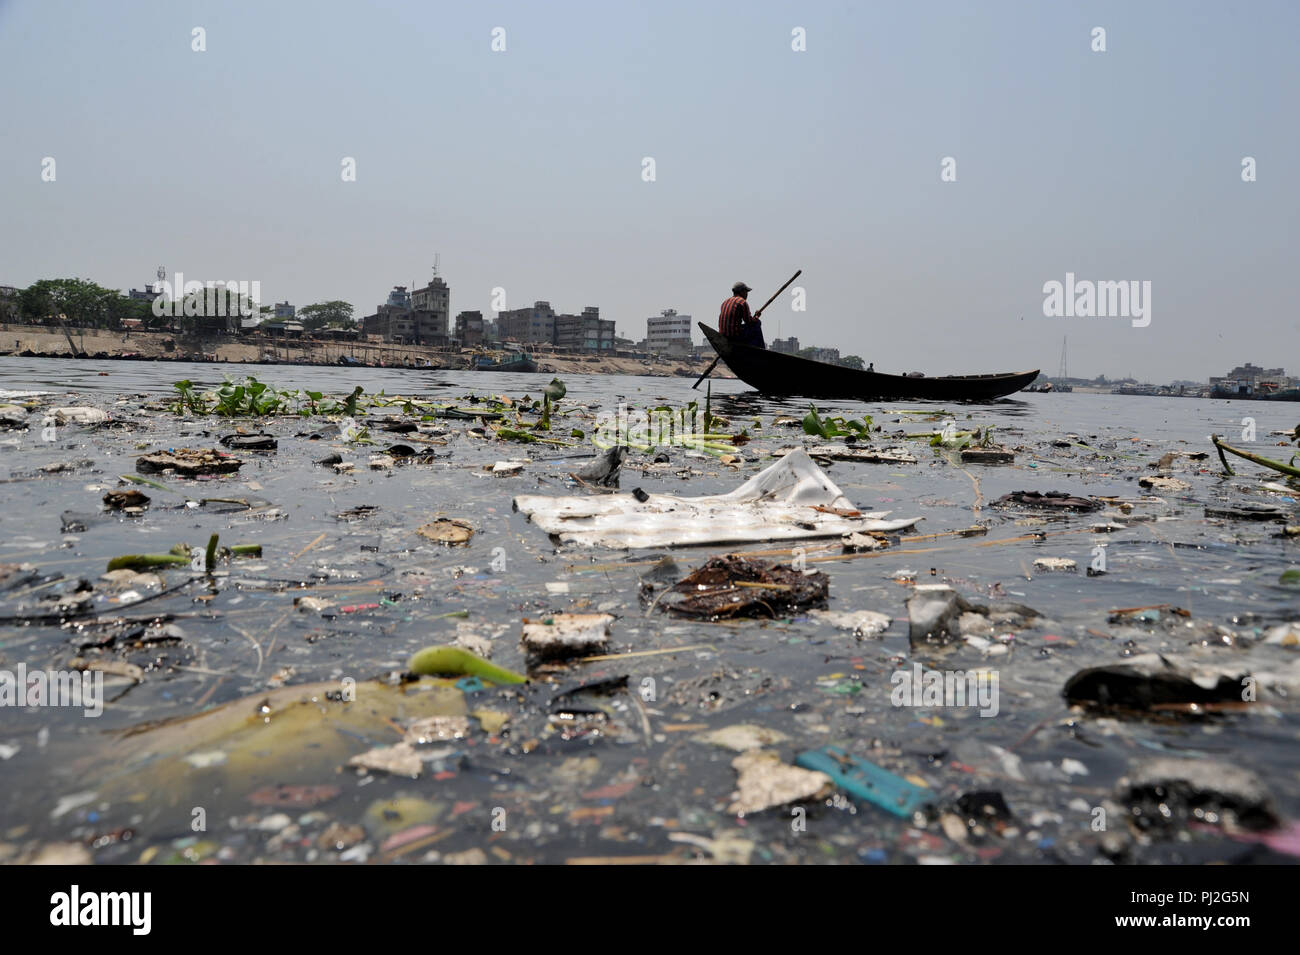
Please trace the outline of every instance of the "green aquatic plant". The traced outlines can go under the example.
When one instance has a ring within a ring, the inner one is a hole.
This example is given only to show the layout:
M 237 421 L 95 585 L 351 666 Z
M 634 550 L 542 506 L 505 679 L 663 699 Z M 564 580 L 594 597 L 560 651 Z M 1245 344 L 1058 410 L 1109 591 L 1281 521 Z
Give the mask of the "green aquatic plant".
M 177 544 L 164 554 L 135 554 L 123 555 L 109 559 L 106 570 L 128 569 L 137 571 L 172 566 L 186 565 L 199 570 L 193 549 L 185 544 Z M 203 569 L 209 573 L 213 571 L 219 558 L 247 557 L 262 557 L 262 544 L 242 544 L 224 548 L 218 548 L 218 535 L 212 534 L 203 552 Z
M 189 413 L 200 415 L 214 414 L 225 417 L 259 417 L 280 414 L 296 414 L 306 417 L 318 415 L 355 415 L 361 412 L 358 405 L 365 391 L 359 385 L 343 400 L 328 399 L 322 392 L 278 389 L 252 376 L 237 380 L 228 376 L 220 387 L 206 392 L 199 392 L 193 382 L 184 379 L 173 384 L 178 394 L 170 409 L 179 416 Z
M 865 437 L 869 435 L 872 423 L 872 416 L 864 415 L 862 421 L 840 417 L 821 418 L 814 405 L 810 405 L 810 412 L 803 418 L 803 430 L 807 434 L 829 439 L 848 436 Z
M 1293 466 L 1295 455 L 1291 458 L 1292 464 L 1287 464 L 1257 455 L 1231 446 L 1223 442 L 1218 435 L 1211 435 L 1211 441 L 1217 451 L 1226 474 L 1235 475 L 1223 452 L 1227 451 L 1252 462 L 1272 469 L 1293 478 L 1300 478 L 1300 469 Z M 1300 432 L 1300 425 L 1296 428 Z
M 453 646 L 431 646 L 418 651 L 409 659 L 408 670 L 414 674 L 437 676 L 473 676 L 497 684 L 518 684 L 527 682 L 526 676 L 493 664 L 462 648 Z

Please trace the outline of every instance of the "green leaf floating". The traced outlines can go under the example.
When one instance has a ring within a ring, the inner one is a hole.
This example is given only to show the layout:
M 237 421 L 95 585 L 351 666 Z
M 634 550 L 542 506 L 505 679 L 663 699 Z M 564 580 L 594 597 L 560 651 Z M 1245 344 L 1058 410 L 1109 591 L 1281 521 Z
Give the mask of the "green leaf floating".
M 453 646 L 431 646 L 416 652 L 411 658 L 408 665 L 410 672 L 421 675 L 442 676 L 475 676 L 496 684 L 517 684 L 527 682 L 527 677 L 493 664 L 465 649 Z
M 107 570 L 111 571 L 120 569 L 141 570 L 153 567 L 173 565 L 187 565 L 191 562 L 188 556 L 169 554 L 144 554 L 140 555 L 125 555 L 114 558 L 108 561 Z

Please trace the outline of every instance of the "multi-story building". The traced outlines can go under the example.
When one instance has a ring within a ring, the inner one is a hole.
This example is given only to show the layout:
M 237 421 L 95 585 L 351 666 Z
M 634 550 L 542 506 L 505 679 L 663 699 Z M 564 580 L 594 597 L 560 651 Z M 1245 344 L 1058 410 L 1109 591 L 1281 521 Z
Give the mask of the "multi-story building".
M 786 339 L 774 339 L 771 345 L 771 350 L 777 352 L 785 354 L 797 355 L 800 350 L 800 346 L 798 338 L 793 336 Z
M 450 304 L 450 290 L 446 282 L 437 275 L 436 267 L 428 286 L 411 291 L 411 302 L 415 326 L 415 341 L 421 344 L 444 345 L 449 342 L 451 335 Z
M 384 305 L 378 306 L 376 313 L 362 318 L 362 333 L 368 336 L 375 336 L 385 341 L 397 341 L 404 342 L 413 340 L 415 328 L 412 318 L 410 297 L 405 286 L 394 286 Z
M 449 314 L 450 291 L 449 287 L 444 280 L 435 274 L 427 286 L 418 289 L 414 289 L 411 293 L 411 306 L 414 310 Z
M 1249 363 L 1232 369 L 1225 377 L 1210 377 L 1211 396 L 1216 397 L 1251 397 L 1272 394 L 1293 389 L 1299 384 L 1295 379 L 1286 375 L 1284 368 L 1266 369 Z
M 292 320 L 295 316 L 295 307 L 286 301 L 283 303 L 276 303 L 274 306 L 274 318 L 277 320 Z
M 146 301 L 151 302 L 157 298 L 162 294 L 161 288 L 155 290 L 156 283 L 146 283 L 144 290 L 138 290 L 133 288 L 128 291 L 127 296 L 129 300 L 138 301 Z
M 444 345 L 449 343 L 451 335 L 449 312 L 450 293 L 447 284 L 435 274 L 427 286 L 408 292 L 407 286 L 394 286 L 385 304 L 378 307 L 376 313 L 362 318 L 362 333 L 368 336 L 376 336 L 386 341 L 409 344 Z
M 688 354 L 692 347 L 690 315 L 679 315 L 674 309 L 664 309 L 659 316 L 648 318 L 646 342 L 649 350 L 653 352 L 680 354 Z
M 558 347 L 563 347 L 591 352 L 612 351 L 614 347 L 615 321 L 600 319 L 598 307 L 585 307 L 581 315 L 560 315 L 555 318 L 554 344 Z
M 362 333 L 367 336 L 373 336 L 386 342 L 406 342 L 412 340 L 414 333 L 414 327 L 410 309 L 385 304 L 379 306 L 375 314 L 364 316 L 362 320 Z
M 555 325 L 555 312 L 547 301 L 536 301 L 532 307 L 501 311 L 497 318 L 499 338 L 532 343 L 554 343 Z
M 813 360 L 833 364 L 840 364 L 840 351 L 836 348 L 830 348 L 812 347 L 807 350 L 807 356 Z
M 480 344 L 484 339 L 484 320 L 480 310 L 460 312 L 456 317 L 455 324 L 455 336 L 462 346 L 472 346 Z

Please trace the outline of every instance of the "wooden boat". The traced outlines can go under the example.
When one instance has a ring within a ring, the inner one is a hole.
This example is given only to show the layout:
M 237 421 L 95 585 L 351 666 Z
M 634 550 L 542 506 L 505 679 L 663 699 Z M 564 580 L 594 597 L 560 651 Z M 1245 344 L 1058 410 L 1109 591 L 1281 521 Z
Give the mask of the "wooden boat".
M 505 356 L 499 361 L 485 355 L 479 356 L 472 370 L 485 371 L 526 372 L 535 372 L 539 369 L 537 363 L 529 354 L 522 352 L 515 352 Z
M 886 374 L 829 364 L 731 341 L 710 326 L 698 323 L 706 338 L 724 362 L 742 380 L 765 395 L 867 400 L 989 401 L 1017 392 L 1035 380 L 1040 371 L 962 376 L 920 377 Z

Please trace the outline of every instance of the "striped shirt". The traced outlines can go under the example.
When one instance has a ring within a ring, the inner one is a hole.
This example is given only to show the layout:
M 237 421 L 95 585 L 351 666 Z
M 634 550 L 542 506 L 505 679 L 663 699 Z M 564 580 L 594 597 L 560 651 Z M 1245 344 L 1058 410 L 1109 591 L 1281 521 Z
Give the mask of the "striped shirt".
M 730 338 L 737 337 L 743 334 L 744 327 L 754 322 L 746 299 L 736 295 L 725 300 L 722 304 L 719 319 L 719 330 L 721 334 Z

